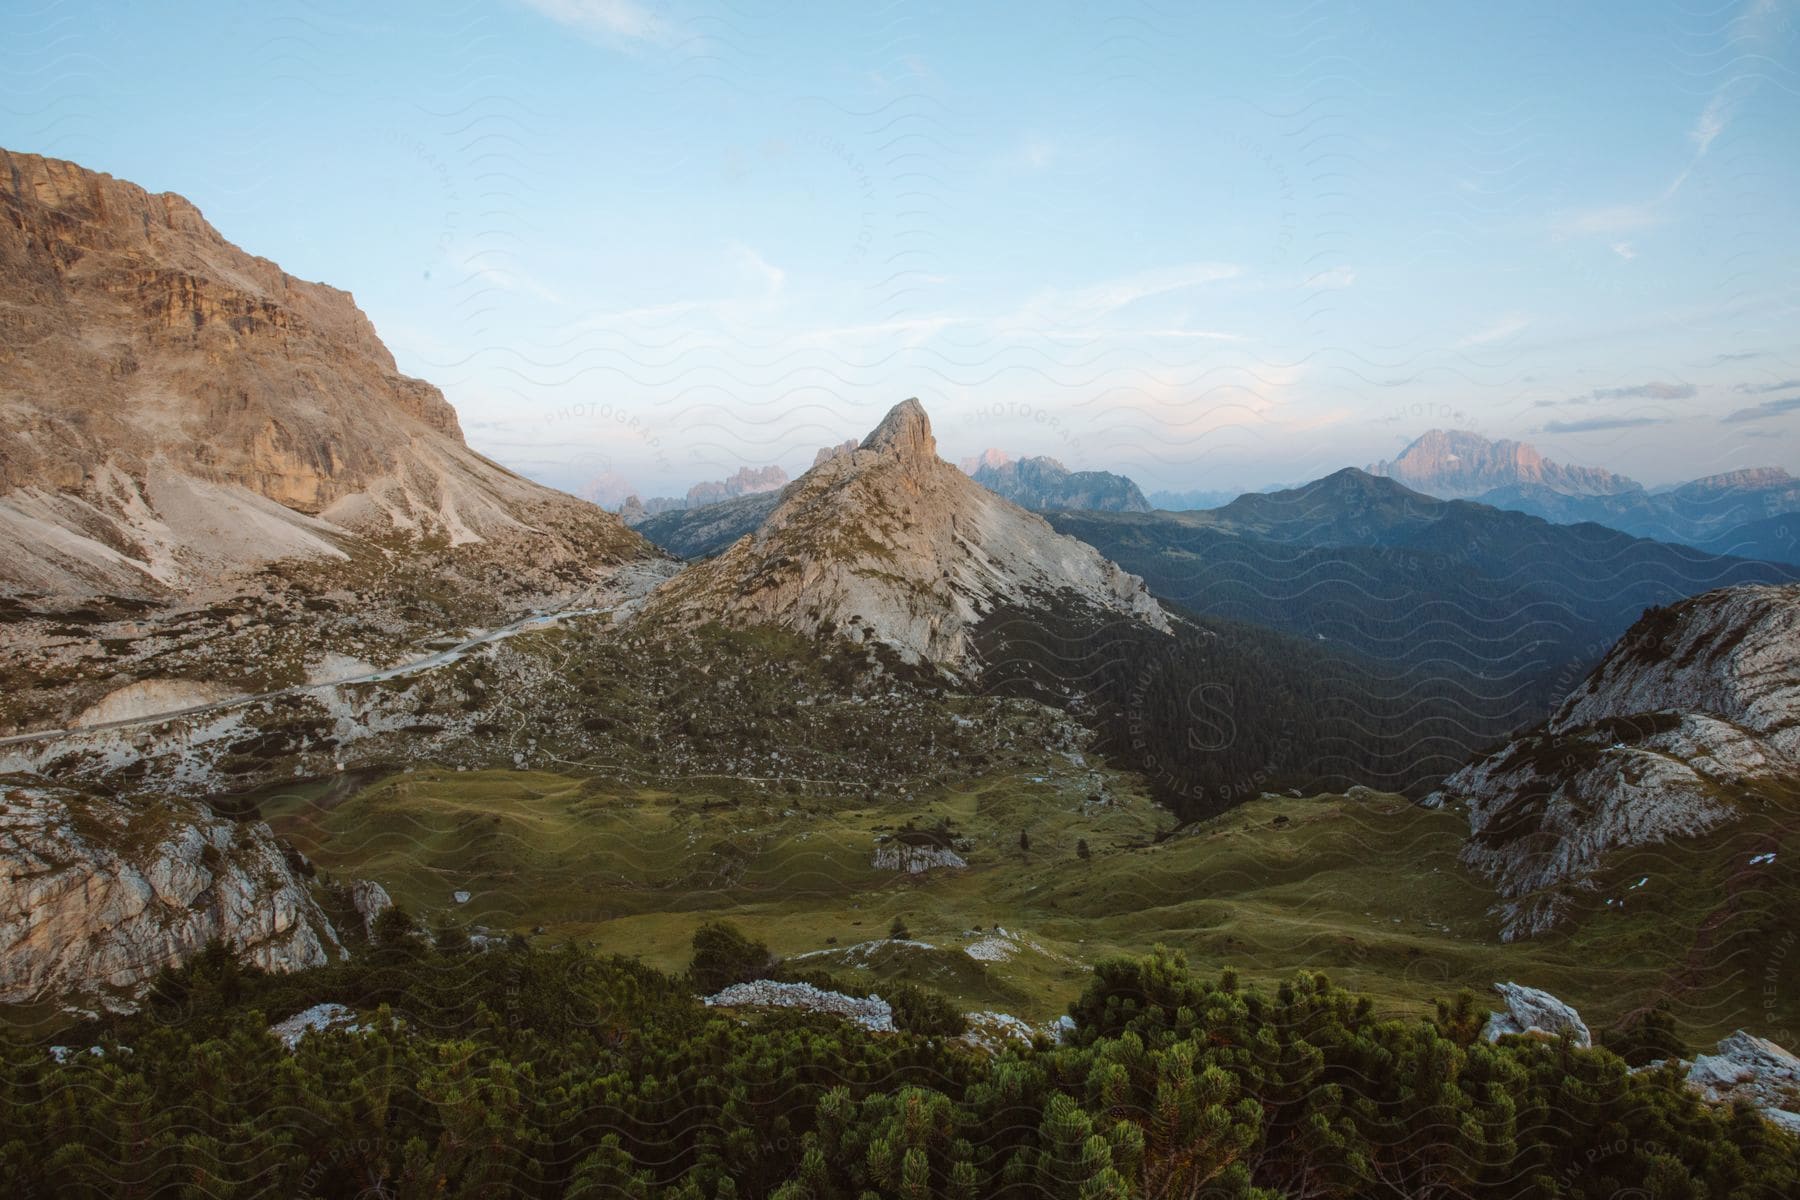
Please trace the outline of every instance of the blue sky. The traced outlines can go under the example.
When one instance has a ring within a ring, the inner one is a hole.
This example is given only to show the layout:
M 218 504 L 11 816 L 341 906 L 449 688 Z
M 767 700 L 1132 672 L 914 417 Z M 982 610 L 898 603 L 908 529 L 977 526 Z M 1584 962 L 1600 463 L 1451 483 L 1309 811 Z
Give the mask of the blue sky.
M 475 447 L 532 476 L 604 497 L 673 492 L 748 464 L 808 465 L 815 447 L 865 432 L 896 399 L 920 396 L 949 458 L 993 447 L 1130 473 L 1147 488 L 1230 488 L 1296 481 L 1389 455 L 1432 425 L 1531 440 L 1556 459 L 1613 468 L 1652 484 L 1752 465 L 1800 466 L 1800 41 L 1793 4 L 1244 4 L 719 4 L 681 0 L 499 0 L 465 4 L 11 5 L 0 16 L 0 145 L 58 156 L 190 198 L 241 247 L 353 292 L 407 371 L 443 386 Z

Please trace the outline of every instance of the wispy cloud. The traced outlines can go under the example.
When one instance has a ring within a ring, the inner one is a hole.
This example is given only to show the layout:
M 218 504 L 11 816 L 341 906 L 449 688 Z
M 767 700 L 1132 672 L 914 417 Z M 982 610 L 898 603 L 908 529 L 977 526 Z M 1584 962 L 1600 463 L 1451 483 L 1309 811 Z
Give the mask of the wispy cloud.
M 1763 402 L 1752 407 L 1736 410 L 1722 418 L 1722 423 L 1733 424 L 1763 420 L 1800 410 L 1800 396 L 1792 396 Z
M 1800 389 L 1800 379 L 1789 379 L 1778 382 L 1757 384 L 1741 383 L 1734 385 L 1733 391 L 1744 394 L 1767 394 L 1784 391 Z
M 1013 329 L 1032 329 L 1086 325 L 1145 300 L 1235 278 L 1242 274 L 1242 269 L 1234 264 L 1201 262 L 1153 269 L 1073 289 L 1047 289 L 1034 295 L 1003 326 Z
M 1543 428 L 1546 433 L 1580 433 L 1654 426 L 1667 423 L 1668 418 L 1638 417 L 1603 417 L 1572 421 L 1556 421 L 1547 423 Z
M 1000 164 L 1003 168 L 1018 171 L 1041 171 L 1052 165 L 1060 155 L 1058 143 L 1040 135 L 1028 135 L 1001 157 Z
M 654 42 L 666 40 L 670 32 L 668 25 L 656 12 L 634 0 L 518 0 L 527 7 L 552 20 L 605 43 Z
M 1320 290 L 1340 290 L 1354 285 L 1356 278 L 1354 269 L 1346 265 L 1340 265 L 1315 274 L 1304 280 L 1300 286 L 1305 289 Z
M 1664 223 L 1668 203 L 1677 195 L 1705 158 L 1716 140 L 1727 130 L 1743 93 L 1763 77 L 1756 71 L 1730 71 L 1715 88 L 1688 130 L 1687 139 L 1693 148 L 1686 161 L 1654 198 L 1644 202 L 1584 208 L 1559 215 L 1552 220 L 1552 233 L 1559 238 L 1597 235 L 1611 238 Z M 1777 0 L 1749 0 L 1727 26 L 1726 47 L 1739 56 L 1755 55 L 1773 30 L 1780 6 Z M 1610 249 L 1627 262 L 1638 253 L 1628 241 L 1614 241 Z
M 1528 317 L 1518 314 L 1509 314 L 1486 327 L 1459 340 L 1455 344 L 1456 348 L 1466 348 L 1486 345 L 1506 340 L 1527 328 L 1532 323 Z
M 732 248 L 733 257 L 741 269 L 752 278 L 761 282 L 766 299 L 774 299 L 781 294 L 785 286 L 787 276 L 785 270 L 770 263 L 756 251 L 747 246 L 739 245 Z
M 1626 233 L 1644 230 L 1659 225 L 1664 218 L 1649 204 L 1616 204 L 1575 210 L 1559 215 L 1553 223 L 1553 232 L 1559 237 L 1584 236 L 1597 235 L 1611 237 Z
M 1582 406 L 1598 402 L 1634 399 L 1664 401 L 1690 399 L 1696 394 L 1695 386 L 1687 383 L 1664 381 L 1650 381 L 1643 384 L 1598 388 L 1586 394 L 1570 397 L 1564 400 L 1541 400 L 1536 402 L 1536 407 Z
M 1597 400 L 1635 399 L 1672 400 L 1692 398 L 1697 392 L 1693 384 L 1659 381 L 1652 381 L 1645 384 L 1597 389 L 1591 394 L 1591 398 Z

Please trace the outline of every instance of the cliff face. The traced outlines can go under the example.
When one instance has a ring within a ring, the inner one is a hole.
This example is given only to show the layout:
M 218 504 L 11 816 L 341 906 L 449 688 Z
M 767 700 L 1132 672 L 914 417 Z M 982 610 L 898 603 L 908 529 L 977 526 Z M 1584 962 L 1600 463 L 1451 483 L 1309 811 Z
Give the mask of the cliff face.
M 180 965 L 217 937 L 246 962 L 274 973 L 324 964 L 344 952 L 337 933 L 266 824 L 224 821 L 196 802 L 165 798 L 119 802 L 52 787 L 28 786 L 0 792 L 0 1001 L 22 1003 L 57 997 L 116 1006 L 127 1004 L 165 966 Z
M 1134 617 L 1166 630 L 1166 617 L 1137 580 L 1081 542 L 1056 533 L 1047 523 L 981 487 L 955 467 L 938 458 L 929 420 L 916 400 L 898 405 L 854 452 L 827 459 L 789 487 L 761 526 L 714 559 L 690 568 L 663 586 L 643 611 L 650 618 L 776 625 L 811 634 L 830 626 L 852 638 L 890 644 L 906 659 L 960 667 L 968 657 L 967 633 L 984 615 L 1003 603 L 1026 607 L 1075 603 Z
M 1546 459 L 1531 445 L 1509 440 L 1493 441 L 1468 431 L 1430 430 L 1410 444 L 1395 460 L 1369 465 L 1369 474 L 1391 477 L 1417 491 L 1440 498 L 1455 499 L 1476 497 L 1499 488 L 1521 485 L 1539 485 L 1560 493 L 1576 495 L 1601 495 L 1637 491 L 1641 485 L 1599 468 L 1565 466 Z
M 1471 829 L 1462 860 L 1496 882 L 1507 938 L 1526 936 L 1552 927 L 1613 850 L 1702 834 L 1735 820 L 1745 788 L 1800 772 L 1800 585 L 1724 588 L 1664 609 L 1652 609 L 1618 642 L 1592 674 L 1565 699 L 1545 727 L 1451 776 L 1430 802 L 1465 806 Z
M 452 407 L 433 385 L 403 375 L 348 293 L 297 278 L 227 242 L 189 202 L 60 161 L 0 150 L 0 592 L 154 595 L 237 566 L 285 557 L 339 558 L 349 536 L 394 534 L 458 545 L 530 536 L 547 515 L 578 521 L 585 546 L 541 547 L 537 556 L 623 558 L 643 553 L 642 545 L 605 513 L 520 478 L 467 449 Z

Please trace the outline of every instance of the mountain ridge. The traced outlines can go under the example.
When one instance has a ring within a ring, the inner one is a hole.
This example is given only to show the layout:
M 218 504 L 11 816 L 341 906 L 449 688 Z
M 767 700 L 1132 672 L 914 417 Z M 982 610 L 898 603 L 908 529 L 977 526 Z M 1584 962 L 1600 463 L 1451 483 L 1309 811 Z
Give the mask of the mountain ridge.
M 1508 439 L 1492 440 L 1470 431 L 1433 429 L 1419 436 L 1392 460 L 1374 463 L 1365 468 L 1369 474 L 1393 477 L 1413 489 L 1442 498 L 1471 498 L 1496 488 L 1521 484 L 1537 484 L 1560 493 L 1586 495 L 1641 491 L 1641 484 L 1600 468 L 1566 466 L 1547 459 L 1532 445 Z

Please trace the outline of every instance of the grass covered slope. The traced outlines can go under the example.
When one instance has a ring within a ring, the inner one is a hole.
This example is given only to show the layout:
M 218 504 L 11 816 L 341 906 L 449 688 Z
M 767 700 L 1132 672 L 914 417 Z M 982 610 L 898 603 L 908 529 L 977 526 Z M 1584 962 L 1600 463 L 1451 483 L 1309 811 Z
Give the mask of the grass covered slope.
M 1648 868 L 1634 858 L 1603 877 L 1604 895 L 1563 935 L 1499 945 L 1492 890 L 1458 864 L 1464 819 L 1376 792 L 1311 797 L 1267 796 L 1179 831 L 1132 776 L 1065 763 L 1059 769 L 991 775 L 903 800 L 735 797 L 723 790 L 650 791 L 542 772 L 418 772 L 390 777 L 334 803 L 295 792 L 262 799 L 262 813 L 330 876 L 376 877 L 412 912 L 593 945 L 676 970 L 700 921 L 726 915 L 791 962 L 868 986 L 901 979 L 940 990 L 966 1009 L 997 1009 L 1042 1022 L 1072 998 L 1089 963 L 1166 942 L 1208 969 L 1230 965 L 1254 980 L 1279 981 L 1298 968 L 1321 970 L 1374 998 L 1380 1012 L 1426 1012 L 1431 998 L 1515 978 L 1573 1002 L 1600 1031 L 1664 995 L 1696 1045 L 1742 1026 L 1773 1037 L 1800 1026 L 1800 954 L 1781 955 L 1778 913 L 1800 901 L 1800 874 L 1785 866 L 1746 869 L 1751 846 L 1785 849 L 1785 836 L 1766 826 L 1657 863 L 1648 884 L 1631 887 Z M 968 865 L 913 875 L 872 866 L 877 847 L 908 829 L 937 833 Z M 897 916 L 908 937 L 888 937 Z

